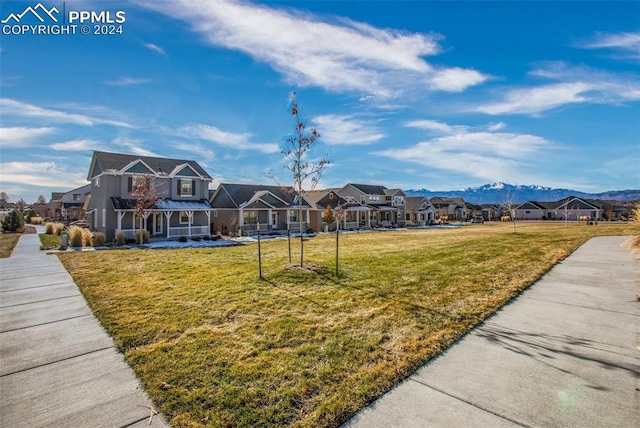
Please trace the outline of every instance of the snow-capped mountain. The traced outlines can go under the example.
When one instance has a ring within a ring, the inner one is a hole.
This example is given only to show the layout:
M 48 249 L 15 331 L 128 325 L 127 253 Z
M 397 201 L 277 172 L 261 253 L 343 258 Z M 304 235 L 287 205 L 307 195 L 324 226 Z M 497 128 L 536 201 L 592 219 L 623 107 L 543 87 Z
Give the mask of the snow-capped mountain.
M 405 191 L 408 196 L 425 196 L 429 198 L 438 196 L 445 197 L 459 197 L 470 203 L 477 204 L 503 203 L 508 197 L 515 203 L 530 201 L 556 201 L 569 196 L 574 196 L 591 199 L 614 200 L 626 201 L 631 200 L 640 200 L 640 190 L 610 191 L 592 194 L 569 189 L 554 188 L 537 185 L 513 185 L 501 182 L 487 184 L 479 187 L 467 188 L 462 190 L 442 191 L 432 191 L 425 189 L 411 189 Z

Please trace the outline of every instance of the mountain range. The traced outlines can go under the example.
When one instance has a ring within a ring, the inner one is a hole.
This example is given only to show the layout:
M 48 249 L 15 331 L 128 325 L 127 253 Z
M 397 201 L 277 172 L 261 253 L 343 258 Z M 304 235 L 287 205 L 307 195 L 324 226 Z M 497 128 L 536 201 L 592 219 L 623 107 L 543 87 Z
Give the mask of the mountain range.
M 598 193 L 586 193 L 569 189 L 547 187 L 536 185 L 515 185 L 499 182 L 498 183 L 488 184 L 479 187 L 467 188 L 462 190 L 440 191 L 431 191 L 427 189 L 411 189 L 404 191 L 409 196 L 424 196 L 428 198 L 437 197 L 457 197 L 462 198 L 467 202 L 475 204 L 502 204 L 509 198 L 514 203 L 522 203 L 528 201 L 548 202 L 555 201 L 571 196 L 590 199 L 628 201 L 635 200 L 640 200 L 640 190 L 615 190 Z

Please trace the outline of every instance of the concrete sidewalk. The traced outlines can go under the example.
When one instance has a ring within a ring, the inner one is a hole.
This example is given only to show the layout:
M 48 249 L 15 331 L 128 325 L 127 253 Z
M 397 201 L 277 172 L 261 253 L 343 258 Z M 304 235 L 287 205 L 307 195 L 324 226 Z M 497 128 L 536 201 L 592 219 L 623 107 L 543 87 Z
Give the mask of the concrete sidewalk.
M 349 428 L 404 427 L 640 427 L 640 304 L 635 300 L 640 292 L 640 262 L 633 259 L 630 250 L 621 247 L 623 237 L 601 237 L 590 240 L 516 299 L 479 327 L 473 330 L 443 355 L 426 365 L 405 381 L 365 409 L 344 426 Z
M 39 250 L 40 242 L 36 233 L 21 236 L 10 258 L 0 259 L 0 397 L 0 427 L 138 427 L 149 426 L 150 400 L 143 391 L 131 368 L 126 364 L 110 338 L 93 315 L 72 279 L 56 256 L 48 255 Z M 155 415 L 151 427 L 168 427 L 161 416 Z

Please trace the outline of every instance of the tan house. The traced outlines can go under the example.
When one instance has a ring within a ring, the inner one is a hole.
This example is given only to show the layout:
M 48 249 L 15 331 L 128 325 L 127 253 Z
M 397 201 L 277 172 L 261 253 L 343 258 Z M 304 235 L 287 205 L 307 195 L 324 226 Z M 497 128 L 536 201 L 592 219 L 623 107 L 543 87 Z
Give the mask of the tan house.
M 417 196 L 415 197 L 406 197 L 405 214 L 405 222 L 406 226 L 422 226 L 434 224 L 436 217 L 436 212 L 434 207 L 426 197 Z
M 348 221 L 356 224 L 360 227 L 381 227 L 404 226 L 405 220 L 405 204 L 406 194 L 400 189 L 389 189 L 384 186 L 377 185 L 357 184 L 349 183 L 336 192 L 350 203 L 358 203 L 366 209 L 354 211 Z

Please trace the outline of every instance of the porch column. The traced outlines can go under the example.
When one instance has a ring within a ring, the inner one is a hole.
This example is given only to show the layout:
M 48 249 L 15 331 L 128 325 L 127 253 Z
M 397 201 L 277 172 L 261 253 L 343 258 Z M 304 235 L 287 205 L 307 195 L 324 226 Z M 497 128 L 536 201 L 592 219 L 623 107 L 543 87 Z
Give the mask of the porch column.
M 310 211 L 308 208 L 306 211 L 306 228 L 307 230 L 310 226 Z
M 268 224 L 270 227 L 270 229 L 272 229 L 274 225 L 273 226 L 272 209 L 269 209 L 268 212 Z
M 238 214 L 238 227 L 243 227 L 244 225 L 244 221 L 243 210 L 241 209 L 239 209 Z
M 186 211 L 188 219 L 188 236 L 191 237 L 191 228 L 193 220 L 194 215 L 194 211 Z
M 207 225 L 208 235 L 211 235 L 211 211 L 207 210 L 205 213 L 207 217 Z
M 286 218 L 287 230 L 290 230 L 290 211 L 288 208 L 286 211 Z
M 118 231 L 122 230 L 122 220 L 125 214 L 125 212 L 119 211 L 117 213 L 117 229 Z
M 348 212 L 345 210 L 343 217 L 343 230 L 346 230 L 347 226 L 347 222 Z
M 168 240 L 171 236 L 170 237 L 170 232 L 171 226 L 170 228 L 171 223 L 170 220 L 172 215 L 174 211 L 165 211 L 164 214 L 167 221 L 167 236 Z

